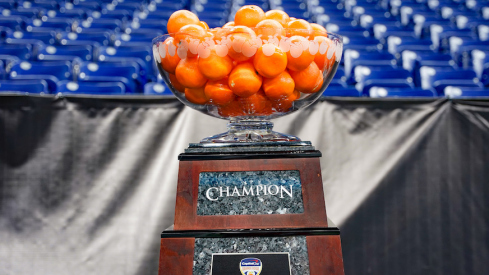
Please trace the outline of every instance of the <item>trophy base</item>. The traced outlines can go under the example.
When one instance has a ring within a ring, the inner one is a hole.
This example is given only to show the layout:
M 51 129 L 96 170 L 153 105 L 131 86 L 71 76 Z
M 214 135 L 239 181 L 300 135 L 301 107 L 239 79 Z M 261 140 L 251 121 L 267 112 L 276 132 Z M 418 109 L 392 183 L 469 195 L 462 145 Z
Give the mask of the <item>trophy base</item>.
M 240 270 L 240 262 L 244 259 L 257 259 L 260 263 L 263 273 L 275 275 L 289 275 L 293 274 L 310 275 L 328 274 L 333 275 L 344 275 L 340 235 L 339 229 L 333 225 L 325 228 L 278 229 L 256 230 L 217 230 L 191 231 L 176 231 L 171 228 L 161 233 L 161 249 L 159 274 L 206 275 L 239 274 Z
M 268 121 L 244 120 L 240 121 L 231 121 L 228 125 L 228 131 L 223 133 L 202 139 L 200 143 L 243 143 L 266 142 L 296 142 L 301 141 L 298 137 L 277 132 L 272 131 L 273 123 Z

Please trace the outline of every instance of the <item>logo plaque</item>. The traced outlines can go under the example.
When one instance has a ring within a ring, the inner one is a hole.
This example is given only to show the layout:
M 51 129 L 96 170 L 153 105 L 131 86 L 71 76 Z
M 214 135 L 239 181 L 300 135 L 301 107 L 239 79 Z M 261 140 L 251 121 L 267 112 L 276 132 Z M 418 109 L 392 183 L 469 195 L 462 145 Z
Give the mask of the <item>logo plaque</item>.
M 290 275 L 291 273 L 290 258 L 289 253 L 283 252 L 272 252 L 270 253 L 216 253 L 212 254 L 211 271 L 210 275 L 220 275 L 224 274 L 231 275 Z

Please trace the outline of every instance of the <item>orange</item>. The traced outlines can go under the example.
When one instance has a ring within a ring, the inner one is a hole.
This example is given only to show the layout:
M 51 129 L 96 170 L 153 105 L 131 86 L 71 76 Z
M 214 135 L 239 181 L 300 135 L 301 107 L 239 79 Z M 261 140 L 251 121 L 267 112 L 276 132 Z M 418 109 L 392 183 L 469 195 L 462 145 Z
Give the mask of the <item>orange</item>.
M 213 35 L 213 38 L 215 42 L 220 41 L 224 39 L 229 35 L 230 31 L 231 28 L 226 28 L 222 27 L 224 28 L 215 28 L 210 30 Z
M 278 46 L 269 43 L 260 47 L 257 51 L 254 57 L 253 63 L 255 68 L 258 73 L 264 77 L 272 78 L 278 75 L 286 69 L 287 65 L 287 54 L 281 50 Z
M 219 80 L 207 82 L 204 92 L 208 101 L 209 102 L 217 106 L 224 106 L 230 104 L 236 97 L 229 87 L 227 78 Z
M 244 97 L 248 97 L 258 92 L 262 84 L 262 77 L 258 74 L 256 72 L 252 64 L 248 62 L 244 62 L 246 63 L 241 63 L 235 66 L 231 72 L 228 79 L 228 83 L 230 88 L 237 96 Z
M 175 90 L 180 91 L 178 92 L 184 93 L 185 91 L 185 87 L 179 82 L 174 74 L 169 74 L 170 83 L 171 83 Z
M 206 30 L 209 30 L 209 27 L 207 23 L 203 21 L 201 21 L 197 24 Z
M 231 21 L 229 22 L 222 26 L 224 27 L 221 28 L 231 28 L 235 26 L 235 22 L 233 21 Z
M 265 14 L 266 19 L 270 19 L 275 20 L 280 23 L 283 27 L 286 27 L 287 24 L 290 19 L 289 18 L 288 14 L 283 11 L 279 10 L 269 10 L 271 11 L 267 11 Z
M 244 98 L 238 98 L 241 107 L 246 114 L 251 115 L 260 115 L 267 107 L 269 104 L 271 107 L 271 104 L 264 94 L 262 90 L 248 97 Z
M 284 27 L 277 21 L 270 19 L 265 19 L 257 24 L 254 30 L 257 36 L 260 36 L 261 39 L 267 39 L 272 38 L 276 36 L 280 39 L 280 37 L 285 36 L 286 33 Z
M 301 36 L 294 36 L 289 38 L 289 42 L 290 48 L 287 52 L 287 68 L 294 71 L 299 71 L 304 69 L 308 67 L 311 62 L 313 62 L 315 56 L 310 53 L 309 48 L 310 42 L 305 38 Z
M 202 27 L 198 25 L 194 24 L 188 24 L 190 25 L 183 26 L 180 31 L 175 34 L 175 42 L 179 48 L 186 46 L 188 47 L 187 53 L 186 57 L 195 57 L 197 54 L 197 50 L 199 45 L 205 38 L 208 35 L 206 30 Z M 186 43 L 186 45 L 183 44 Z
M 298 35 L 306 37 L 311 35 L 313 30 L 310 24 L 306 21 L 302 19 L 294 19 L 296 20 L 291 20 L 288 22 L 286 27 L 287 31 L 287 36 L 290 37 Z
M 264 19 L 265 19 L 265 14 L 263 10 L 259 7 L 255 5 L 245 5 L 238 10 L 235 15 L 234 21 L 236 26 L 240 25 L 250 27 L 255 27 L 258 23 Z
M 277 76 L 273 78 L 263 78 L 263 89 L 267 97 L 274 101 L 278 101 L 282 99 L 288 98 L 294 91 L 295 85 L 294 81 L 291 76 L 287 71 L 284 71 Z
M 328 35 L 325 33 L 327 33 L 326 29 L 322 26 L 316 23 L 310 23 L 310 25 L 312 28 L 312 32 L 313 36 L 326 35 Z
M 245 114 L 240 105 L 240 103 L 237 99 L 233 99 L 228 105 L 224 106 L 218 106 L 218 112 L 220 116 L 225 117 L 233 117 L 244 116 Z
M 247 27 L 243 26 L 236 26 L 231 29 L 229 33 L 228 39 L 230 39 L 230 45 L 228 55 L 235 60 L 240 62 L 248 60 L 255 54 L 257 48 L 259 48 L 254 45 L 258 42 L 256 36 L 253 30 Z
M 193 13 L 189 11 L 185 10 L 180 10 L 175 12 L 170 16 L 170 17 L 167 24 L 167 30 L 170 34 L 178 32 L 183 26 L 190 24 L 199 24 L 200 21 L 198 17 Z
M 206 104 L 207 100 L 207 99 L 204 92 L 204 88 L 202 87 L 198 88 L 186 88 L 185 91 L 185 98 L 190 102 L 196 104 L 202 105 Z
M 318 66 L 320 70 L 324 71 L 328 71 L 333 67 L 336 57 L 334 52 L 330 59 L 329 57 L 328 59 L 328 51 L 330 47 L 334 47 L 331 40 L 328 38 L 324 36 L 317 36 L 313 39 L 318 43 L 318 51 L 315 56 L 314 61 Z
M 198 67 L 201 73 L 207 78 L 211 80 L 218 80 L 223 78 L 227 76 L 231 71 L 233 67 L 233 60 L 227 55 L 223 56 L 217 55 L 215 47 L 211 49 L 209 57 L 204 58 L 199 56 Z
M 274 101 L 272 106 L 278 111 L 281 112 L 287 112 L 293 106 L 293 102 L 298 99 L 299 99 L 301 95 L 299 91 L 295 90 L 294 89 L 293 93 L 286 98 L 282 99 L 278 101 Z
M 190 58 L 182 59 L 179 63 L 176 68 L 175 74 L 178 81 L 184 86 L 188 88 L 196 88 L 203 87 L 207 81 L 205 77 L 198 68 L 198 57 L 193 57 L 195 58 Z
M 159 45 L 159 49 L 161 60 L 161 64 L 163 69 L 169 73 L 174 74 L 177 66 L 180 60 L 180 58 L 177 54 L 176 49 L 177 48 L 174 42 L 174 38 L 172 37 L 168 37 L 163 43 Z
M 318 91 L 321 87 L 323 83 L 323 76 L 322 72 L 318 67 L 314 61 L 306 69 L 299 71 L 290 71 L 290 75 L 295 82 L 295 89 L 303 93 L 314 93 Z

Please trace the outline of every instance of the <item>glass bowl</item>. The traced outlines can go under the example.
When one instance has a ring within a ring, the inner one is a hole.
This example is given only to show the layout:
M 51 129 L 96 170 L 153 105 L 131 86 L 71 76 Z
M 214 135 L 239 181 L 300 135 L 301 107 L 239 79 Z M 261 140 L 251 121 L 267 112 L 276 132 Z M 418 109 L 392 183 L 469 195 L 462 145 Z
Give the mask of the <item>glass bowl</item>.
M 176 97 L 184 104 L 202 113 L 218 118 L 229 120 L 227 132 L 204 138 L 200 143 L 267 142 L 271 141 L 280 142 L 301 141 L 298 137 L 272 131 L 273 124 L 269 121 L 307 107 L 318 99 L 332 80 L 342 56 L 343 45 L 341 36 L 328 32 L 300 33 L 304 30 L 295 30 L 279 33 L 274 29 L 256 29 L 239 27 L 209 29 L 204 33 L 181 32 L 159 36 L 153 39 L 153 52 L 156 65 L 163 79 Z

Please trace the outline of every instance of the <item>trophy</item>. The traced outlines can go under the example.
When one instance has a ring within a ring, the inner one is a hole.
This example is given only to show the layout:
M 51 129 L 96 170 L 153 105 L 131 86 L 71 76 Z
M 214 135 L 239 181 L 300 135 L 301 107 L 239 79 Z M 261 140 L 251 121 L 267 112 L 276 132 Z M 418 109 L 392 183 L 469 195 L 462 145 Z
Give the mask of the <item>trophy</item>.
M 201 21 L 175 28 L 171 16 L 168 25 L 169 34 L 157 37 L 153 41 L 153 54 L 161 76 L 176 97 L 184 104 L 207 115 L 228 120 L 228 131 L 201 139 L 201 143 L 192 143 L 179 157 L 179 168 L 174 225 L 162 232 L 159 265 L 159 274 L 199 275 L 234 274 L 252 275 L 295 274 L 344 274 L 339 228 L 327 219 L 319 158 L 321 154 L 311 143 L 294 136 L 273 131 L 271 120 L 307 107 L 317 100 L 333 78 L 342 55 L 342 37 L 320 28 L 311 28 L 307 22 L 286 21 L 288 29 L 267 20 L 262 20 L 253 27 L 226 25 L 222 28 L 208 29 Z M 180 11 L 185 20 L 194 20 L 190 12 Z

